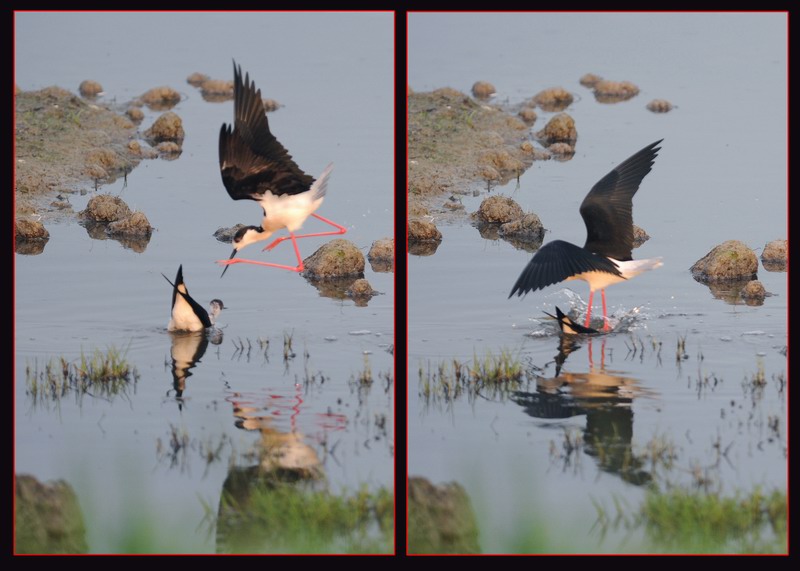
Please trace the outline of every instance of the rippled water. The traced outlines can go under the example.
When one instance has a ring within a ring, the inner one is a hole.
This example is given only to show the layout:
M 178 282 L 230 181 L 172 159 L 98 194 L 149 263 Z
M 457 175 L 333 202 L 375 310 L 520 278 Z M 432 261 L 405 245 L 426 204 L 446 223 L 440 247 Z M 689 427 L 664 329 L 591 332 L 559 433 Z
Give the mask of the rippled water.
M 616 165 L 651 142 L 664 138 L 661 151 L 634 200 L 634 221 L 652 237 L 633 253 L 635 258 L 663 257 L 664 266 L 608 290 L 609 315 L 625 322 L 610 335 L 578 341 L 566 349 L 543 312 L 555 313 L 555 306 L 581 316 L 589 293 L 585 283 L 560 284 L 520 298 L 507 296 L 531 254 L 502 240 L 484 238 L 468 221 L 438 222 L 443 239 L 433 255 L 409 257 L 409 464 L 409 473 L 438 482 L 457 481 L 466 487 L 478 515 L 484 552 L 507 551 L 524 522 L 540 521 L 554 551 L 608 552 L 645 550 L 642 536 L 614 530 L 602 538 L 596 526 L 596 503 L 611 508 L 615 497 L 636 508 L 648 482 L 696 485 L 705 478 L 727 494 L 761 485 L 785 490 L 787 482 L 787 409 L 785 392 L 788 294 L 786 273 L 769 271 L 759 263 L 758 278 L 772 295 L 756 306 L 727 302 L 723 294 L 693 280 L 688 268 L 722 241 L 740 239 L 759 255 L 766 242 L 787 237 L 787 28 L 784 14 L 526 14 L 522 15 L 412 14 L 409 19 L 409 85 L 417 92 L 448 86 L 468 93 L 476 80 L 490 81 L 497 89 L 495 101 L 514 107 L 546 87 L 563 86 L 577 97 L 566 111 L 575 119 L 579 137 L 572 160 L 537 162 L 516 181 L 491 192 L 511 196 L 526 211 L 536 211 L 548 231 L 544 240 L 561 239 L 583 245 L 586 230 L 577 208 L 592 185 Z M 507 351 L 524 363 L 528 379 L 515 391 L 463 396 L 450 403 L 425 397 L 416 378 L 455 358 L 466 364 Z M 587 72 L 639 85 L 641 94 L 626 103 L 600 104 L 577 80 Z M 676 460 L 669 471 L 648 457 L 656 444 L 670 445 Z M 670 100 L 678 108 L 667 114 L 650 113 L 644 105 L 656 97 Z M 476 211 L 486 188 L 477 197 L 461 197 L 468 213 Z M 538 111 L 537 130 L 553 115 Z M 578 437 L 583 446 L 567 452 Z

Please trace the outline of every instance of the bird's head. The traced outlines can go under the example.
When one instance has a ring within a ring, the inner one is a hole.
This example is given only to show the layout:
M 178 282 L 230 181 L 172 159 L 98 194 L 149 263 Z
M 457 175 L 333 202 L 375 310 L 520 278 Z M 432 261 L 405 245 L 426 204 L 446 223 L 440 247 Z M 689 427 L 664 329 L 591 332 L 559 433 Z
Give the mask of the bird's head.
M 246 226 L 239 229 L 236 233 L 233 238 L 234 253 L 248 245 L 255 242 L 267 239 L 273 233 L 265 231 L 261 226 Z
M 233 259 L 239 251 L 246 246 L 255 242 L 267 239 L 271 236 L 273 232 L 265 231 L 261 226 L 246 226 L 239 229 L 234 235 L 232 242 L 234 248 L 229 258 L 229 259 Z M 223 277 L 229 266 L 226 266 L 221 277 Z
M 219 299 L 213 299 L 210 303 L 210 309 L 209 314 L 212 324 L 214 324 L 216 318 L 220 313 L 224 309 L 229 309 L 225 307 L 223 301 Z

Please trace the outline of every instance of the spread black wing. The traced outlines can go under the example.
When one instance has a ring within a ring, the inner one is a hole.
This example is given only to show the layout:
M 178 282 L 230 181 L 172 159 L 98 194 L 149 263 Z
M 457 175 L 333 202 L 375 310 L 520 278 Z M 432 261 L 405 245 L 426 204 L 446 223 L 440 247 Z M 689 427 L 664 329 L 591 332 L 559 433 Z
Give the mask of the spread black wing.
M 234 64 L 234 126 L 223 124 L 220 132 L 219 149 L 220 166 L 223 184 L 233 200 L 247 199 L 258 200 L 267 190 L 276 195 L 301 193 L 309 189 L 315 179 L 301 170 L 287 151 L 270 131 L 260 91 L 246 74 L 243 80 L 240 66 Z
M 662 139 L 646 147 L 623 162 L 594 185 L 581 204 L 580 211 L 587 228 L 587 240 L 584 248 L 597 254 L 623 261 L 632 259 L 633 239 L 632 198 L 637 191 L 643 178 L 649 173 L 659 150 Z
M 553 240 L 540 248 L 532 258 L 522 272 L 510 293 L 509 298 L 515 294 L 519 296 L 565 280 L 570 277 L 589 271 L 600 271 L 622 276 L 616 265 L 606 258 L 562 240 Z

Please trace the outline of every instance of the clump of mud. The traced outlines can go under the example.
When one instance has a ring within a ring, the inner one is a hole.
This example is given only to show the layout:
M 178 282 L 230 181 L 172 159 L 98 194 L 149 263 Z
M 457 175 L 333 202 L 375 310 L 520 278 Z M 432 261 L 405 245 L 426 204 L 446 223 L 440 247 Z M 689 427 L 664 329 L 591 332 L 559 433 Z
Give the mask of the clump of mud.
M 173 160 L 177 158 L 182 152 L 182 147 L 175 142 L 171 141 L 163 141 L 156 146 L 156 149 L 160 157 L 169 160 Z
M 157 144 L 164 141 L 171 141 L 181 145 L 185 135 L 182 125 L 182 121 L 178 115 L 173 112 L 166 112 L 159 117 L 149 129 L 144 132 L 145 138 L 152 144 Z
M 703 282 L 755 279 L 758 267 L 758 261 L 755 253 L 742 242 L 737 240 L 729 240 L 715 247 L 705 256 L 696 262 L 690 269 L 695 280 Z
M 303 276 L 312 279 L 321 280 L 363 275 L 365 264 L 364 256 L 356 245 L 346 239 L 335 239 L 321 246 L 314 254 L 303 260 L 304 269 Z
M 775 240 L 766 244 L 761 256 L 762 264 L 767 271 L 786 271 L 788 259 L 788 240 Z
M 587 73 L 582 76 L 579 80 L 580 84 L 586 87 L 593 88 L 598 82 L 602 80 L 602 77 L 591 73 Z
M 170 109 L 180 102 L 181 96 L 179 92 L 168 86 L 161 86 L 149 90 L 140 96 L 141 101 L 151 109 L 158 111 Z
M 757 280 L 750 280 L 741 291 L 741 295 L 742 297 L 748 305 L 762 305 L 767 295 L 767 293 L 762 283 Z
M 519 146 L 528 139 L 528 125 L 519 117 L 489 103 L 479 103 L 467 95 L 451 88 L 444 88 L 429 92 L 408 92 L 408 141 L 409 161 L 408 200 L 409 212 L 436 212 L 453 216 L 459 211 L 442 206 L 448 195 L 464 193 L 464 187 L 488 181 L 502 184 L 517 177 L 534 162 L 532 153 L 523 151 Z
M 211 78 L 209 76 L 198 72 L 194 72 L 187 77 L 187 83 L 195 87 L 198 87 Z
M 268 98 L 264 98 L 262 101 L 266 112 L 272 112 L 278 110 L 282 106 L 279 102 L 273 99 Z
M 96 97 L 104 91 L 100 83 L 92 80 L 85 80 L 80 83 L 79 88 L 79 92 L 83 97 L 92 98 Z
M 144 118 L 144 113 L 140 108 L 136 107 L 131 107 L 126 110 L 125 114 L 133 123 L 138 124 L 142 122 Z
M 357 306 L 363 307 L 367 306 L 368 301 L 374 296 L 379 294 L 371 286 L 367 280 L 363 278 L 359 278 L 352 282 L 352 283 L 347 289 L 345 294 L 353 300 Z
M 638 226 L 634 224 L 633 227 L 633 234 L 634 236 L 633 247 L 636 248 L 640 246 L 645 242 L 650 239 L 650 237 L 645 230 Z
M 442 235 L 433 222 L 419 219 L 410 219 L 408 222 L 408 239 L 409 243 L 414 242 L 438 242 L 442 240 Z
M 200 83 L 199 87 L 204 100 L 222 101 L 232 99 L 234 86 L 233 81 L 208 79 Z
M 16 189 L 17 215 L 63 216 L 63 209 L 50 207 L 52 195 L 65 189 L 75 188 L 91 180 L 109 182 L 131 170 L 143 158 L 128 148 L 128 143 L 136 136 L 136 127 L 126 118 L 101 106 L 89 103 L 66 90 L 56 87 L 50 87 L 37 91 L 22 91 L 15 97 Z
M 489 197 L 483 200 L 480 205 L 478 210 L 472 216 L 480 223 L 502 224 L 518 220 L 524 216 L 524 211 L 514 200 L 508 197 L 498 195 Z
M 127 146 L 130 152 L 137 156 L 139 156 L 144 159 L 151 159 L 155 158 L 159 155 L 155 150 L 148 146 L 143 147 L 139 141 L 133 140 L 128 143 Z
M 550 119 L 546 126 L 535 135 L 548 149 L 552 144 L 562 142 L 574 146 L 577 139 L 577 132 L 574 119 L 569 115 L 565 113 L 559 113 Z
M 545 111 L 550 112 L 562 111 L 568 107 L 573 101 L 573 95 L 568 91 L 561 87 L 553 87 L 541 91 L 533 97 L 533 102 Z
M 534 109 L 530 107 L 523 107 L 518 114 L 520 117 L 526 124 L 531 125 L 535 122 L 538 117 Z
M 551 154 L 549 150 L 539 149 L 535 147 L 530 141 L 524 141 L 520 146 L 520 150 L 526 155 L 530 156 L 534 161 L 548 160 L 551 158 Z
M 573 146 L 565 142 L 556 142 L 549 145 L 547 149 L 551 154 L 551 157 L 559 161 L 569 160 L 574 155 L 575 151 Z
M 491 83 L 483 81 L 478 81 L 472 85 L 472 90 L 473 96 L 479 99 L 485 100 L 488 99 L 496 93 L 496 89 Z
M 79 217 L 87 221 L 105 223 L 117 221 L 127 217 L 131 215 L 131 211 L 127 204 L 119 197 L 108 195 L 97 195 L 89 200 L 86 209 L 79 213 Z
M 46 242 L 49 238 L 49 233 L 40 221 L 24 219 L 17 219 L 15 222 L 15 235 L 17 242 L 24 241 L 42 241 Z
M 665 113 L 670 111 L 673 109 L 673 105 L 669 101 L 662 99 L 654 99 L 647 104 L 646 108 L 652 112 L 659 113 Z
M 633 83 L 626 81 L 613 81 L 604 79 L 595 83 L 593 87 L 595 97 L 598 102 L 605 103 L 614 103 L 628 100 L 639 94 L 639 88 Z
M 372 270 L 377 273 L 393 271 L 394 265 L 394 238 L 384 238 L 374 241 L 367 255 L 367 259 L 370 263 Z
M 505 238 L 514 238 L 518 240 L 535 241 L 541 242 L 543 240 L 545 229 L 536 213 L 527 213 L 520 218 L 501 225 L 498 232 L 500 237 Z
M 109 223 L 107 231 L 110 236 L 123 236 L 134 237 L 151 236 L 153 229 L 144 213 L 138 211 L 131 214 L 131 215 L 122 219 Z

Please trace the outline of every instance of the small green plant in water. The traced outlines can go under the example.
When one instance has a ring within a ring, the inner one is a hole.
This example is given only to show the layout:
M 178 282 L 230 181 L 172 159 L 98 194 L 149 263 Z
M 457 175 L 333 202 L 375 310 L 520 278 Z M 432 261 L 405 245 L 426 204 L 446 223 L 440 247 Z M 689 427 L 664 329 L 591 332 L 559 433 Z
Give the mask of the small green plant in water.
M 125 353 L 112 346 L 105 353 L 96 348 L 90 356 L 82 353 L 77 363 L 71 363 L 65 357 L 51 358 L 40 371 L 37 361 L 26 366 L 26 375 L 27 393 L 36 405 L 59 401 L 68 394 L 73 393 L 80 399 L 86 394 L 95 397 L 111 398 L 116 395 L 125 393 L 131 385 L 138 381 L 139 375 L 137 370 L 127 362 Z

